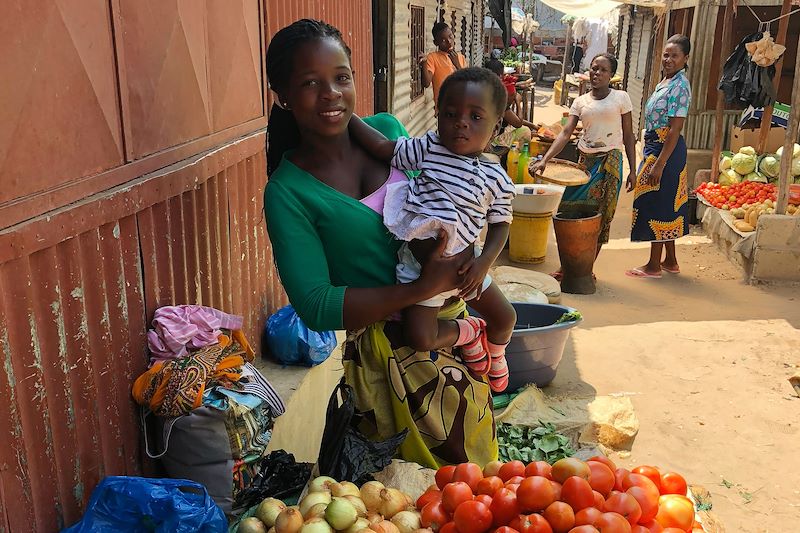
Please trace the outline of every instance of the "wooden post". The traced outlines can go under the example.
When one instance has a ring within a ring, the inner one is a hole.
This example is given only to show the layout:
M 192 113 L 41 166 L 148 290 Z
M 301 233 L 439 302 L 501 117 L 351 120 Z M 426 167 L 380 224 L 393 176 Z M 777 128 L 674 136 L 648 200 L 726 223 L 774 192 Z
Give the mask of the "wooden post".
M 711 181 L 718 182 L 719 170 L 719 162 L 722 149 L 724 99 L 724 93 L 718 89 L 715 113 L 715 130 L 714 147 L 712 157 Z M 724 17 L 721 53 L 721 58 L 727 58 L 730 52 L 732 34 L 733 16 L 733 0 L 727 0 Z
M 760 133 L 757 148 L 758 155 L 764 153 L 771 125 L 771 121 L 773 113 L 773 105 L 771 104 L 764 109 L 761 121 Z M 789 21 L 791 17 L 787 16 L 791 9 L 792 0 L 783 0 L 781 14 L 783 17 L 779 22 L 778 33 L 775 39 L 775 43 L 781 45 L 785 45 L 787 36 Z M 783 55 L 776 64 L 776 74 L 773 83 L 777 98 L 777 93 L 779 88 L 782 74 L 783 60 Z
M 568 100 L 568 88 L 566 84 L 567 68 L 567 58 L 571 58 L 573 53 L 573 49 L 572 24 L 568 22 L 567 24 L 567 31 L 564 57 L 562 62 L 561 89 L 561 96 L 559 104 L 564 106 Z
M 800 129 L 800 77 L 797 72 L 800 72 L 800 53 L 798 53 L 796 59 L 795 72 L 793 84 L 791 107 L 789 121 L 780 164 L 780 173 L 778 189 L 778 199 L 775 210 L 777 214 L 785 214 L 788 203 L 789 186 L 793 180 L 790 171 L 794 144 L 797 140 Z M 797 44 L 800 48 L 800 37 Z

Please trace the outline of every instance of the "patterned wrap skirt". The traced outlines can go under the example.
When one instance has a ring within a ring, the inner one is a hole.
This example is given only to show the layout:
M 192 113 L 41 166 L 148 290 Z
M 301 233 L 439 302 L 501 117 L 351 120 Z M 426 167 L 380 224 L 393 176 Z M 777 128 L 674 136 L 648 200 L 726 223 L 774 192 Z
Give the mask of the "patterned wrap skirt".
M 666 164 L 659 183 L 654 185 L 647 182 L 646 177 L 662 151 L 669 128 L 662 128 L 645 132 L 644 159 L 639 167 L 634 194 L 632 221 L 631 240 L 641 242 L 661 242 L 672 241 L 688 234 L 688 183 L 686 165 L 687 151 L 684 139 L 681 135 L 677 144 Z

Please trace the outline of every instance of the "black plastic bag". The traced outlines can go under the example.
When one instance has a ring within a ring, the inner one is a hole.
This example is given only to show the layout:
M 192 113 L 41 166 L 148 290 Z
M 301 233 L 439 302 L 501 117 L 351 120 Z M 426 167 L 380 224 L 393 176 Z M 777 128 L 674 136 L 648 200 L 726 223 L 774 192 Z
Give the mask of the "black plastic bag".
M 329 401 L 318 461 L 319 474 L 331 477 L 340 481 L 348 480 L 360 485 L 371 479 L 371 475 L 382 470 L 390 464 L 398 449 L 408 433 L 408 428 L 382 442 L 369 441 L 357 428 L 362 415 L 356 412 L 353 389 L 342 379 L 334 390 Z
M 276 450 L 260 460 L 258 468 L 259 473 L 254 477 L 248 487 L 239 492 L 233 503 L 233 509 L 248 508 L 269 497 L 284 499 L 301 492 L 309 477 L 313 466 L 311 463 L 297 463 L 293 455 L 283 450 Z
M 775 66 L 761 67 L 754 63 L 745 47 L 747 43 L 758 41 L 764 36 L 759 32 L 750 35 L 743 39 L 728 58 L 723 67 L 722 74 L 718 87 L 724 93 L 727 104 L 743 108 L 751 105 L 756 108 L 762 108 L 775 102 L 776 94 L 772 81 L 775 73 Z

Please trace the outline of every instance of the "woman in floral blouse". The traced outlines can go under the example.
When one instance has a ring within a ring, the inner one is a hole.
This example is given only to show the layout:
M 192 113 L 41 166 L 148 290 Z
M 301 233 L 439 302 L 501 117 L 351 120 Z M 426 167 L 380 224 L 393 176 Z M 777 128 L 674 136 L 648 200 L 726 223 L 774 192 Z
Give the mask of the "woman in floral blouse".
M 644 159 L 641 164 L 635 182 L 630 176 L 627 181 L 627 191 L 634 190 L 633 215 L 631 241 L 651 242 L 650 260 L 644 265 L 627 271 L 626 275 L 639 278 L 660 278 L 663 271 L 675 274 L 680 272 L 675 250 L 675 239 L 688 234 L 688 184 L 686 167 L 687 151 L 681 131 L 691 103 L 691 88 L 685 72 L 690 46 L 689 39 L 683 35 L 674 35 L 667 40 L 662 59 L 664 76 L 647 102 L 645 114 L 645 134 Z

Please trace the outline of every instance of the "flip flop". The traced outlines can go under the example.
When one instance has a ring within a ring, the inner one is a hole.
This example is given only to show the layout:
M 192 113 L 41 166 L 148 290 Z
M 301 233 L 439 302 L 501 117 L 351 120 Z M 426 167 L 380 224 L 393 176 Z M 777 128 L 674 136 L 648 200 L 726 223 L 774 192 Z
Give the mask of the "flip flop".
M 680 268 L 672 269 L 666 267 L 662 265 L 661 268 L 664 271 L 673 274 L 680 274 Z
M 625 273 L 626 276 L 636 278 L 652 278 L 657 279 L 662 277 L 661 273 L 657 274 L 650 274 L 639 268 L 635 268 L 627 271 Z

